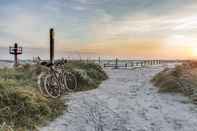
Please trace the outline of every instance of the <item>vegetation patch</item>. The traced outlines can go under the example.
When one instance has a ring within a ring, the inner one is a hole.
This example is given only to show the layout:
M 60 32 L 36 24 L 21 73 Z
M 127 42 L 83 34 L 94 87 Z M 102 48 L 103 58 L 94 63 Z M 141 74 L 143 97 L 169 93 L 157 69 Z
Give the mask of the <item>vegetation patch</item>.
M 40 73 L 48 70 L 48 68 L 44 66 L 38 65 L 33 65 L 25 64 L 27 65 L 22 65 L 16 68 L 7 69 L 9 68 L 0 69 L 0 131 L 6 129 L 13 129 L 17 131 L 32 130 L 36 130 L 36 127 L 46 123 L 47 121 L 52 120 L 63 113 L 66 108 L 66 106 L 63 98 L 53 99 L 42 96 L 39 91 L 37 87 L 37 77 Z M 71 71 L 76 75 L 78 82 L 79 88 L 75 91 L 80 91 L 92 89 L 96 88 L 103 80 L 107 79 L 107 76 L 100 66 L 95 64 L 89 63 L 75 62 L 65 64 L 65 69 Z
M 74 61 L 76 62 L 72 62 L 65 65 L 65 69 L 74 73 L 77 79 L 78 83 L 78 89 L 77 87 L 76 91 L 84 91 L 97 88 L 98 86 L 102 81 L 107 79 L 108 77 L 107 75 L 101 66 L 97 64 L 91 63 L 86 63 L 78 61 Z
M 197 62 L 195 61 L 188 61 L 190 62 L 186 62 L 181 65 L 178 65 L 174 68 L 173 69 L 167 68 L 162 71 L 156 75 L 155 75 L 151 81 L 153 82 L 155 86 L 159 88 L 159 92 L 178 92 L 190 97 L 192 101 L 196 104 L 197 104 Z

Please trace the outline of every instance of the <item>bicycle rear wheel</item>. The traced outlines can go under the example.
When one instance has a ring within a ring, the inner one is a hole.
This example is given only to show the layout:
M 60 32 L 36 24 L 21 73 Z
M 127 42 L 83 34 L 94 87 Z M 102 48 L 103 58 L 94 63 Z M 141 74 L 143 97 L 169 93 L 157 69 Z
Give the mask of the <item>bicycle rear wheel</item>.
M 64 80 L 66 83 L 65 82 L 66 86 L 66 89 L 69 91 L 73 91 L 77 89 L 78 84 L 77 83 L 77 79 L 74 74 L 70 72 L 66 72 L 64 76 Z
M 45 78 L 44 85 L 44 87 L 48 96 L 52 98 L 57 98 L 61 96 L 61 93 L 59 92 L 61 92 L 59 83 L 57 82 L 59 82 L 55 77 L 55 76 L 49 74 L 49 76 L 48 74 Z

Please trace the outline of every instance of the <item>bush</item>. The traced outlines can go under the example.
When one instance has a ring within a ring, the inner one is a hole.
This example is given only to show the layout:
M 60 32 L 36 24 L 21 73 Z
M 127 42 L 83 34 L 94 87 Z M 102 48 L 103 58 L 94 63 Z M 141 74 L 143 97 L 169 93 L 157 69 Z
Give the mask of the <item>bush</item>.
M 165 69 L 161 72 L 157 74 L 157 75 L 153 77 L 152 82 L 153 82 L 155 86 L 159 87 L 159 91 L 162 92 L 180 92 L 180 87 L 179 87 L 180 85 L 177 80 L 177 78 L 180 74 L 181 73 L 177 70 L 175 69 L 171 69 L 167 68 Z
M 37 125 L 44 124 L 47 120 L 52 120 L 58 116 L 63 113 L 66 108 L 66 106 L 63 99 L 59 98 L 60 99 L 52 99 L 43 97 L 37 89 L 37 76 L 42 72 L 48 71 L 47 67 L 39 65 L 35 65 L 25 64 L 26 65 L 21 65 L 16 68 L 8 69 L 9 68 L 0 69 L 0 125 L 4 125 L 6 122 L 6 126 L 2 128 L 7 130 L 7 127 L 10 127 L 17 131 L 30 130 L 35 130 Z M 80 62 L 74 62 L 65 64 L 65 69 L 70 71 L 74 73 L 78 81 L 79 88 L 75 91 L 82 91 L 97 88 L 101 81 L 107 79 L 107 75 L 99 65 L 93 64 L 88 64 Z M 1 131 L 1 126 L 0 130 Z
M 192 61 L 185 63 L 181 64 L 183 65 L 178 65 L 173 69 L 171 69 L 167 68 L 162 71 L 154 76 L 152 80 L 151 80 L 154 84 L 156 86 L 159 88 L 159 92 L 179 92 L 184 94 L 185 95 L 190 97 L 195 104 L 197 104 L 197 62 L 194 62 L 194 64 Z
M 102 67 L 97 64 L 92 63 L 88 63 L 78 62 L 79 61 L 75 62 L 68 63 L 65 65 L 65 69 L 74 73 L 77 79 L 78 83 L 78 89 L 75 91 L 83 91 L 93 89 L 95 89 L 102 81 L 107 79 L 108 77 L 104 70 L 103 71 Z
M 37 75 L 42 71 L 46 70 L 46 68 L 38 65 L 22 65 L 16 68 L 10 69 L 7 68 L 1 69 L 0 70 L 0 125 L 4 123 L 5 123 L 17 130 L 35 129 L 36 125 L 38 125 L 42 123 L 47 120 L 50 120 L 61 114 L 65 108 L 63 99 L 55 100 L 43 97 L 35 87 L 37 87 L 36 82 L 37 84 Z
M 31 89 L 31 87 L 28 88 L 28 90 L 20 87 L 18 88 L 10 86 L 6 86 L 6 83 L 4 83 L 0 82 L 0 123 L 6 122 L 7 124 L 16 129 L 20 128 L 29 129 L 34 129 L 36 125 L 38 125 L 42 122 L 48 119 L 51 119 L 60 114 L 61 114 L 65 107 L 64 105 L 64 101 L 60 99 L 55 101 L 52 99 L 48 99 L 42 96 L 39 92 L 35 91 L 35 89 Z

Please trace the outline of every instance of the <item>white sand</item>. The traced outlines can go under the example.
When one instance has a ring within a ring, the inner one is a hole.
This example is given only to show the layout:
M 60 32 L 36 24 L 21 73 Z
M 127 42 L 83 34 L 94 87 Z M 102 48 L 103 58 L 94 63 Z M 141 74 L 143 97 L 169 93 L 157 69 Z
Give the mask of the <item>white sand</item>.
M 6 68 L 4 67 L 10 68 L 14 65 L 12 63 L 4 62 L 0 62 L 0 68 Z
M 157 92 L 157 88 L 153 87 L 153 86 L 149 81 L 156 73 L 162 70 L 162 67 L 155 67 L 130 70 L 121 69 L 119 70 L 107 70 L 108 76 L 109 74 L 109 79 L 102 83 L 99 88 L 90 91 L 71 94 L 64 99 L 70 99 L 69 104 L 69 112 L 65 111 L 64 115 L 60 117 L 51 123 L 46 127 L 39 130 L 42 131 L 197 131 L 197 112 L 194 105 L 190 104 L 188 99 L 178 94 L 161 94 Z

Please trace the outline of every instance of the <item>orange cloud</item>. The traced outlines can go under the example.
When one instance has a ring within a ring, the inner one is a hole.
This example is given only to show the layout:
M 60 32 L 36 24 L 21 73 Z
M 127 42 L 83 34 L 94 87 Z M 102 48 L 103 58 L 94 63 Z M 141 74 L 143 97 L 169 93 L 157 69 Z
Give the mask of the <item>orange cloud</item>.
M 159 53 L 162 49 L 162 45 L 163 45 L 161 40 L 145 40 L 147 39 L 141 40 L 134 39 L 132 40 L 108 40 L 104 42 L 94 43 L 87 45 L 82 48 L 81 47 L 81 51 L 93 51 L 97 53 L 103 54 L 107 54 L 117 56 L 131 56 L 129 57 L 136 56 L 148 56 L 150 57 Z
M 135 39 L 131 40 L 110 40 L 103 42 L 97 43 L 93 43 L 85 46 L 79 51 L 86 52 L 94 52 L 103 55 L 108 55 L 126 58 L 131 58 L 158 59 L 184 59 L 193 59 L 195 58 L 194 55 L 192 57 L 192 53 L 194 53 L 190 47 L 185 48 L 179 47 L 171 48 L 173 47 L 164 46 L 167 44 L 161 39 L 156 40 L 158 39 L 153 40 L 147 39 Z M 196 52 L 196 56 L 197 58 L 197 54 Z

